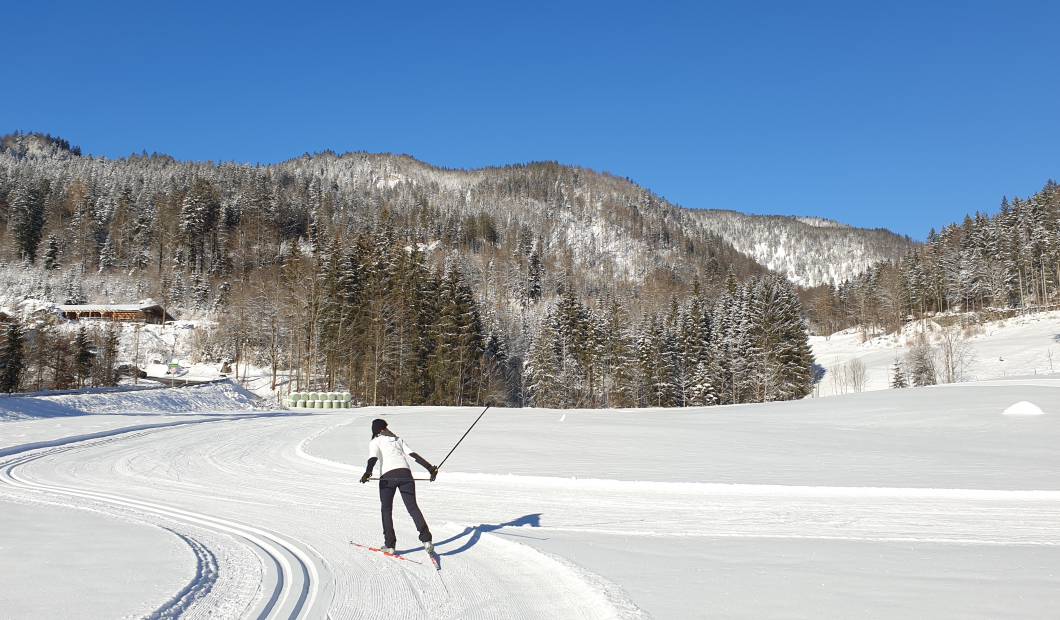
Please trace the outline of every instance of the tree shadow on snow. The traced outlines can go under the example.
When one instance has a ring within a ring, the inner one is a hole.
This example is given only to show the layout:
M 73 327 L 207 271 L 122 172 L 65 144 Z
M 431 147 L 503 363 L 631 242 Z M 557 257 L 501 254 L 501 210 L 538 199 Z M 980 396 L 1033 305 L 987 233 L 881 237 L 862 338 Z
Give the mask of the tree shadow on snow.
M 541 513 L 532 513 L 507 522 L 498 524 L 480 524 L 476 526 L 468 527 L 463 531 L 442 541 L 434 542 L 439 556 L 448 556 L 460 554 L 477 544 L 483 533 L 492 533 L 525 538 L 531 538 L 539 540 L 547 540 L 547 538 L 534 537 L 500 531 L 505 528 L 526 526 L 534 528 L 540 527 Z M 457 548 L 443 551 L 439 548 L 445 545 L 459 541 L 465 538 L 467 539 Z M 423 549 L 423 546 L 413 549 L 398 551 L 399 554 L 408 553 Z

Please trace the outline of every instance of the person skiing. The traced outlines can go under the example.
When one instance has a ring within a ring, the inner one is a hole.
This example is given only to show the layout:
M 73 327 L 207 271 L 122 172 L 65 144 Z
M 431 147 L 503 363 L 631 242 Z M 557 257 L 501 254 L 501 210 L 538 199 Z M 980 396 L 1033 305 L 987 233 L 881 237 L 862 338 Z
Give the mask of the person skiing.
M 435 481 L 439 470 L 418 454 L 412 451 L 405 441 L 393 434 L 387 427 L 387 423 L 381 419 L 374 419 L 371 425 L 372 433 L 366 470 L 360 480 L 361 484 L 368 482 L 376 463 L 380 463 L 379 489 L 384 537 L 384 545 L 380 550 L 385 553 L 394 554 L 396 544 L 396 535 L 393 524 L 392 510 L 395 493 L 400 491 L 402 499 L 419 532 L 419 538 L 428 554 L 434 554 L 432 535 L 416 501 L 414 480 L 407 457 L 411 457 L 430 473 L 430 480 Z

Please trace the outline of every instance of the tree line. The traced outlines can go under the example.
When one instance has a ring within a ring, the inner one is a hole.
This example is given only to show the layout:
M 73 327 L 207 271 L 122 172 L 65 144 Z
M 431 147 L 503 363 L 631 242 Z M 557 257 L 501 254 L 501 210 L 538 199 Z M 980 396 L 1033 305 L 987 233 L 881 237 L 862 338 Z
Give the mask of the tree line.
M 234 361 L 237 374 L 249 364 L 272 368 L 274 386 L 289 380 L 294 390 L 347 388 L 366 404 L 556 403 L 538 383 L 544 367 L 529 357 L 555 338 L 557 316 L 569 317 L 573 302 L 592 318 L 592 326 L 564 324 L 597 335 L 599 318 L 616 309 L 624 318 L 605 345 L 633 352 L 620 361 L 616 352 L 601 371 L 598 336 L 570 348 L 581 360 L 562 375 L 581 381 L 582 366 L 593 378 L 570 403 L 584 406 L 707 403 L 707 382 L 719 403 L 802 396 L 804 389 L 775 387 L 790 381 L 765 351 L 760 361 L 711 360 L 728 349 L 721 334 L 739 334 L 746 344 L 766 342 L 766 328 L 751 308 L 763 294 L 782 288 L 764 269 L 660 198 L 624 179 L 551 163 L 467 171 L 437 169 L 403 156 L 323 153 L 269 166 L 179 162 L 166 156 L 142 154 L 114 160 L 81 156 L 66 144 L 42 135 L 5 137 L 0 153 L 0 274 L 9 293 L 62 303 L 127 302 L 150 296 L 172 312 L 217 323 L 196 336 L 196 356 L 201 360 Z M 611 390 L 612 373 L 629 373 L 631 384 Z M 804 342 L 805 326 L 784 333 Z
M 705 298 L 696 284 L 687 300 L 672 299 L 668 312 L 644 316 L 632 327 L 627 312 L 612 298 L 591 306 L 584 305 L 568 292 L 548 311 L 534 340 L 527 363 L 525 379 L 529 401 L 536 406 L 559 407 L 655 407 L 698 406 L 798 399 L 809 394 L 816 377 L 800 303 L 793 287 L 780 276 L 768 276 L 739 283 L 729 277 L 724 294 L 712 301 Z
M 819 287 L 804 293 L 804 299 L 819 331 L 829 333 L 855 325 L 890 331 L 897 329 L 907 321 L 940 312 L 1044 308 L 1055 304 L 1060 290 L 1060 187 L 1051 179 L 1041 191 L 1026 199 L 1003 199 L 997 214 L 991 215 L 980 213 L 930 233 L 926 243 L 897 260 L 882 262 L 838 287 Z
M 6 393 L 52 389 L 58 390 L 88 387 L 105 387 L 117 385 L 123 371 L 129 371 L 119 363 L 120 330 L 116 325 L 95 326 L 91 328 L 81 326 L 72 333 L 61 328 L 56 321 L 37 321 L 28 330 L 17 317 L 10 317 L 0 329 L 0 392 Z

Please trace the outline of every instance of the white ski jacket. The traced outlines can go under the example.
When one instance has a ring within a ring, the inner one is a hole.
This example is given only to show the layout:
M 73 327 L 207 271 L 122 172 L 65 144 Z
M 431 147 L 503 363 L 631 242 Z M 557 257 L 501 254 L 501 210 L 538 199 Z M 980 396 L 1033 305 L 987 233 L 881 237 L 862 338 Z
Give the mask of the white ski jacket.
M 401 438 L 382 435 L 378 435 L 369 442 L 368 459 L 374 458 L 378 459 L 381 469 L 381 474 L 385 475 L 389 472 L 400 469 L 411 469 L 408 457 L 412 455 L 413 451 Z

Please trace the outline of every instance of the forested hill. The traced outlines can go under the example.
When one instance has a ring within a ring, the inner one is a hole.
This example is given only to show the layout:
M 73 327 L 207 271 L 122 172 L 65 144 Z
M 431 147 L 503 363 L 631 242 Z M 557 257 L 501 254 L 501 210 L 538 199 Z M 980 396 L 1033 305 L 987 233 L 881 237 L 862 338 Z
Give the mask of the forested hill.
M 645 333 L 672 343 L 646 342 L 644 356 L 672 355 L 679 325 L 691 312 L 703 318 L 722 300 L 731 311 L 724 320 L 748 330 L 752 324 L 731 313 L 746 313 L 755 296 L 790 298 L 784 283 L 757 284 L 768 271 L 696 221 L 691 214 L 626 179 L 548 162 L 466 171 L 435 168 L 407 156 L 327 152 L 266 166 L 185 162 L 154 153 L 115 159 L 87 156 L 64 140 L 38 134 L 13 134 L 0 141 L 0 259 L 21 275 L 9 277 L 4 293 L 67 301 L 119 302 L 151 296 L 182 316 L 249 317 L 252 311 L 273 330 L 266 339 L 239 320 L 228 335 L 227 355 L 251 355 L 298 370 L 307 383 L 346 384 L 359 388 L 369 402 L 463 402 L 478 399 L 500 382 L 523 403 L 531 390 L 523 363 L 543 325 L 563 314 L 587 333 L 602 330 L 603 308 L 612 309 L 611 337 L 631 347 Z M 562 394 L 581 394 L 565 404 L 591 405 L 612 400 L 595 355 L 602 338 L 594 337 L 555 346 Z M 622 368 L 639 386 L 630 403 L 686 403 L 689 377 L 698 360 L 685 360 L 679 377 L 644 377 Z M 761 382 L 727 390 L 730 399 L 775 398 Z M 507 366 L 502 382 L 488 376 L 498 354 Z M 437 351 L 451 346 L 461 351 L 442 364 Z M 698 326 L 704 346 L 712 329 L 705 317 Z M 358 340 L 370 329 L 381 329 L 372 342 Z M 785 320 L 799 321 L 797 303 Z M 664 366 L 647 358 L 639 362 L 656 369 Z M 411 384 L 409 377 L 429 377 L 424 384 Z M 460 332 L 475 332 L 475 339 L 460 340 Z M 452 369 L 476 361 L 477 370 Z M 278 361 L 278 345 L 291 360 Z M 769 386 L 784 382 L 773 373 Z M 378 347 L 415 348 L 398 352 Z
M 721 210 L 692 210 L 694 217 L 705 229 L 718 235 L 761 264 L 785 276 L 794 283 L 804 287 L 824 285 L 837 286 L 861 274 L 877 263 L 896 260 L 904 256 L 917 245 L 911 240 L 885 229 L 870 229 L 856 228 L 826 219 L 753 215 Z
M 567 274 L 575 275 L 575 287 L 589 299 L 618 288 L 650 304 L 661 293 L 686 290 L 695 276 L 710 282 L 732 270 L 739 279 L 765 270 L 714 234 L 690 224 L 687 213 L 625 179 L 549 162 L 467 171 L 436 168 L 406 156 L 352 153 L 341 156 L 328 152 L 267 166 L 179 162 L 167 156 L 145 154 L 116 160 L 82 156 L 64 140 L 29 133 L 1 139 L 0 182 L 7 195 L 16 184 L 36 185 L 45 192 L 39 244 L 53 234 L 61 242 L 64 265 L 96 270 L 102 253 L 107 267 L 143 267 L 152 262 L 211 274 L 223 268 L 242 275 L 273 261 L 284 245 L 315 235 L 390 226 L 410 242 L 437 245 L 436 258 L 461 261 L 471 278 L 488 283 L 500 299 L 519 300 L 518 282 L 529 258 L 537 253 L 543 265 L 542 286 L 546 294 L 558 290 Z M 8 226 L 0 246 L 0 257 L 10 261 L 35 254 L 36 230 L 21 242 Z M 194 186 L 205 202 L 201 214 L 182 213 L 182 203 Z M 219 239 L 236 236 L 243 242 L 221 247 Z M 90 216 L 90 226 L 80 226 Z
M 927 242 L 895 261 L 881 262 L 836 288 L 822 287 L 808 294 L 817 322 L 828 331 L 858 324 L 867 329 L 897 330 L 910 317 L 920 317 L 941 312 L 975 312 L 1017 309 L 1024 310 L 1054 309 L 1060 295 L 1060 186 L 1050 179 L 1039 192 L 1025 198 L 1002 199 L 999 211 L 993 214 L 978 213 L 929 233 Z

